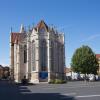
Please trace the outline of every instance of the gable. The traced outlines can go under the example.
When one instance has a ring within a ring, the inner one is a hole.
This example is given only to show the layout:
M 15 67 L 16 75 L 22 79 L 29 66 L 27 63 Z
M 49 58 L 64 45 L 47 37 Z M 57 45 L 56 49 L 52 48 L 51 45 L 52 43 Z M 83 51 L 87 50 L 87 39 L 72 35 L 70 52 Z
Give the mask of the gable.
M 47 32 L 48 31 L 48 27 L 44 21 L 42 20 L 37 24 L 36 29 L 37 27 L 38 31 L 44 33 L 42 32 Z

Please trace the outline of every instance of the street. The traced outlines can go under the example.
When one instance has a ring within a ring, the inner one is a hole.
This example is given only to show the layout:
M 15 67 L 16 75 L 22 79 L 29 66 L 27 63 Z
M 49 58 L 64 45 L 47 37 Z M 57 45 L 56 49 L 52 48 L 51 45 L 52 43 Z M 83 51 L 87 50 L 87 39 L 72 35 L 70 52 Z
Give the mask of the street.
M 17 85 L 13 83 L 14 84 L 7 82 L 9 81 L 0 81 L 0 100 L 100 100 L 100 82 L 86 82 L 82 81 L 78 82 L 69 82 L 66 84 L 51 84 L 43 83 L 31 85 L 26 86 L 18 85 L 17 83 Z

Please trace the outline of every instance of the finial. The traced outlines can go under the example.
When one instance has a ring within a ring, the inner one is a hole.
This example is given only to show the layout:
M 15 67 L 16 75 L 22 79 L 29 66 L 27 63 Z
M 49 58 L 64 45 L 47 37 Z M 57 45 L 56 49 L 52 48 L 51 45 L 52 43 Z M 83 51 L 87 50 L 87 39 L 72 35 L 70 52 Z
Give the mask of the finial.
M 11 26 L 10 33 L 12 33 L 12 28 Z
M 22 25 L 21 23 L 20 32 L 20 33 L 24 33 L 25 32 L 24 27 L 23 23 Z

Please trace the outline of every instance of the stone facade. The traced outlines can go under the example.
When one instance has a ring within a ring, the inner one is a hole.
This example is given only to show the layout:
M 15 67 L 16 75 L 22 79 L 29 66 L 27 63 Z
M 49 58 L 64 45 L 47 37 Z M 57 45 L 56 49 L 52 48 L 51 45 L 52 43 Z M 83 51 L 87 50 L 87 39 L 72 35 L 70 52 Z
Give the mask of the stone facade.
M 98 61 L 99 67 L 98 73 L 100 76 L 100 54 L 96 54 L 96 57 Z
M 20 82 L 23 77 L 26 76 L 27 80 L 28 78 L 30 82 L 35 83 L 44 82 L 48 82 L 52 79 L 58 78 L 59 79 L 64 79 L 64 75 L 65 57 L 65 49 L 64 38 L 64 34 L 60 33 L 52 28 L 46 25 L 44 21 L 42 20 L 36 25 L 38 26 L 33 27 L 27 31 L 24 28 L 22 24 L 21 27 L 20 32 L 16 33 L 15 32 L 11 32 L 10 41 L 10 45 L 11 53 L 10 51 L 11 57 L 11 70 L 12 78 L 14 78 L 16 82 Z
M 3 75 L 3 68 L 1 64 L 0 66 L 0 79 L 2 79 Z

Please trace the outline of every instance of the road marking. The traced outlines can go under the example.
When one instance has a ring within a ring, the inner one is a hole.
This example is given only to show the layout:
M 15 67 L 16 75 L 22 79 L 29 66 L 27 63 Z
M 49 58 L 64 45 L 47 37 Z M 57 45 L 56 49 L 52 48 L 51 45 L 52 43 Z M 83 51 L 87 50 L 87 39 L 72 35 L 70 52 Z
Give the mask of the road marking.
M 67 95 L 65 96 L 72 95 L 76 95 L 76 93 L 68 93 L 66 94 L 61 94 L 63 95 Z
M 96 97 L 100 97 L 100 95 L 85 95 L 83 96 L 74 96 L 77 98 L 85 98 Z
M 100 95 L 83 95 L 83 96 L 81 95 L 81 96 L 75 96 L 76 95 L 76 93 L 68 93 L 68 94 L 62 94 L 62 95 L 65 95 L 66 97 L 62 97 L 64 99 L 64 98 L 72 98 L 72 97 L 75 97 L 75 98 L 91 98 L 91 97 L 100 97 Z M 70 95 L 71 97 L 69 97 Z M 68 96 L 68 97 L 67 97 Z

